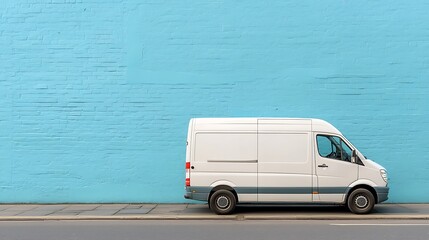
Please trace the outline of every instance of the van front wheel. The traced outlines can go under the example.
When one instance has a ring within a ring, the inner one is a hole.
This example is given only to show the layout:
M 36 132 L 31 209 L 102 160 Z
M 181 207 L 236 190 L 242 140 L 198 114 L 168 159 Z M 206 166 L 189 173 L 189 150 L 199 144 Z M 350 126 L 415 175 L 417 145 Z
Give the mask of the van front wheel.
M 369 190 L 361 188 L 355 190 L 350 194 L 348 198 L 347 205 L 350 211 L 356 214 L 366 214 L 371 212 L 373 208 L 375 203 L 375 199 L 373 195 Z
M 234 211 L 236 204 L 236 199 L 233 193 L 227 190 L 219 190 L 215 192 L 214 192 L 210 198 L 209 203 L 210 209 L 215 213 L 219 215 L 224 215 L 232 213 Z

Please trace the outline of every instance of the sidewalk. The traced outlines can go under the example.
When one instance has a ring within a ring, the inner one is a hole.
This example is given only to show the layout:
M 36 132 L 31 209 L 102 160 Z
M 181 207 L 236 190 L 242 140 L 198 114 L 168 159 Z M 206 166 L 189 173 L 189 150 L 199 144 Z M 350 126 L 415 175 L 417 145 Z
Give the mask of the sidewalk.
M 36 205 L 32 204 L 0 204 L 0 221 L 20 221 L 43 220 L 214 220 L 218 219 L 241 220 L 316 220 L 327 219 L 346 220 L 369 219 L 429 219 L 429 204 L 384 204 L 376 205 L 373 213 L 366 215 L 358 215 L 348 212 L 344 207 L 334 206 L 284 206 L 278 207 L 256 206 L 243 206 L 237 208 L 235 214 L 222 216 L 213 214 L 208 208 L 206 204 L 40 204 Z

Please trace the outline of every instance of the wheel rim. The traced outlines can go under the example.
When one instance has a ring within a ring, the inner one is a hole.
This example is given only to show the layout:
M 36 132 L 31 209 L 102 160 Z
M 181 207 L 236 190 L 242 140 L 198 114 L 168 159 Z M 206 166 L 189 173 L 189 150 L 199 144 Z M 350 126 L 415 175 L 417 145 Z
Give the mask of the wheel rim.
M 368 200 L 366 196 L 360 195 L 355 198 L 355 205 L 359 208 L 365 208 L 368 204 Z
M 230 201 L 229 200 L 226 196 L 221 196 L 217 198 L 216 203 L 217 206 L 222 209 L 226 209 L 229 205 Z

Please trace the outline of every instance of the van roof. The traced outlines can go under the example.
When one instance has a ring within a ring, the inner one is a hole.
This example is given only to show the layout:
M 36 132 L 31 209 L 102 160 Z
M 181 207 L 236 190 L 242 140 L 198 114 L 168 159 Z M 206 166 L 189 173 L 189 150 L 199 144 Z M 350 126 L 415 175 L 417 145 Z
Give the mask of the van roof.
M 268 124 L 278 125 L 288 121 L 288 126 L 293 125 L 295 130 L 302 130 L 332 133 L 341 135 L 341 132 L 328 122 L 321 119 L 311 118 L 282 118 L 278 117 L 274 118 L 265 117 L 253 118 L 248 118 L 244 117 L 242 118 L 192 118 L 191 121 L 193 124 L 195 130 L 205 131 L 216 130 L 221 130 L 223 129 L 228 130 L 232 129 L 243 130 L 250 130 L 248 131 L 256 130 L 256 123 Z

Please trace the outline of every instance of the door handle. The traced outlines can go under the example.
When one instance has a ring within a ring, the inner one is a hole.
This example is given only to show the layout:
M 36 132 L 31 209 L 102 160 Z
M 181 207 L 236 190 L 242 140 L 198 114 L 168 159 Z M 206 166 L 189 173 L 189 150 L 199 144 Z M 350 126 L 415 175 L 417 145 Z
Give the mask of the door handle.
M 318 167 L 325 168 L 327 168 L 329 166 L 325 164 L 321 164 L 323 165 L 318 165 Z

